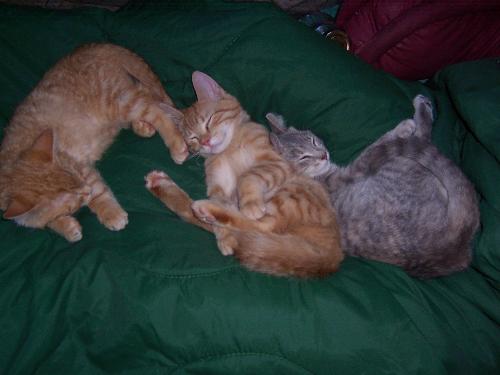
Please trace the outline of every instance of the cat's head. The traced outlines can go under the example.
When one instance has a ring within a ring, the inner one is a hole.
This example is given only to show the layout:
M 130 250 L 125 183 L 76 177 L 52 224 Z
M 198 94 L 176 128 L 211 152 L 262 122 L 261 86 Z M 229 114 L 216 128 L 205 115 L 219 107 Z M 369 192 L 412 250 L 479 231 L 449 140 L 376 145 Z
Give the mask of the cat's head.
M 46 130 L 37 138 L 31 147 L 24 151 L 14 165 L 10 174 L 8 186 L 10 187 L 9 198 L 3 218 L 15 220 L 18 224 L 30 227 L 41 228 L 57 217 L 74 213 L 83 205 L 87 204 L 90 198 L 91 190 L 77 172 L 62 166 L 54 152 L 54 139 L 52 131 Z
M 236 128 L 243 122 L 248 120 L 248 115 L 242 108 L 237 99 L 226 92 L 218 83 L 205 73 L 195 71 L 192 75 L 192 81 L 197 97 L 197 101 L 191 106 L 181 111 L 171 107 L 162 106 L 178 126 L 182 133 L 191 153 L 207 156 L 221 153 L 228 147 L 232 140 Z
M 287 127 L 285 122 L 282 116 L 272 113 L 268 113 L 266 117 L 271 127 L 270 140 L 274 148 L 282 157 L 290 162 L 295 167 L 298 172 L 313 178 L 317 178 L 327 173 L 330 168 L 330 157 L 327 149 L 321 139 L 308 130 L 298 130 L 293 127 Z

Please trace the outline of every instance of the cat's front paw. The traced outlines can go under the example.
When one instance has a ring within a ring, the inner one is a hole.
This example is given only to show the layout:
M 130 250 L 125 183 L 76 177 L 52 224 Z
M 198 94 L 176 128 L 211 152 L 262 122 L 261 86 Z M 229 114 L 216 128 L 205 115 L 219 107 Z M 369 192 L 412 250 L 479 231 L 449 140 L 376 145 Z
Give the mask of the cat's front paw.
M 161 191 L 171 186 L 176 186 L 175 182 L 165 173 L 161 171 L 153 170 L 145 176 L 146 187 L 150 192 L 156 196 L 159 196 Z
M 240 210 L 243 215 L 250 219 L 254 220 L 258 220 L 262 218 L 266 213 L 266 208 L 264 203 L 262 202 L 255 201 L 251 201 L 240 207 Z
M 69 242 L 75 242 L 79 241 L 83 238 L 81 225 L 75 220 L 73 225 L 70 225 L 67 229 L 66 233 L 64 235 L 65 239 Z
M 189 151 L 187 146 L 183 140 L 182 141 L 178 141 L 173 144 L 170 148 L 170 154 L 172 158 L 176 164 L 181 164 L 185 161 L 186 161 L 189 155 Z
M 81 240 L 83 236 L 82 235 L 82 228 L 79 222 L 74 218 L 70 216 L 62 216 L 52 222 L 49 226 L 50 227 L 64 236 L 65 239 L 69 242 L 76 242 Z
M 216 220 L 215 216 L 211 214 L 212 203 L 208 200 L 197 200 L 192 203 L 191 208 L 193 212 L 193 213 L 199 220 L 209 224 L 213 224 L 217 221 Z
M 229 256 L 234 254 L 234 250 L 237 245 L 237 240 L 229 231 L 224 228 L 218 227 L 214 227 L 214 234 L 216 235 L 217 243 L 219 249 L 222 255 Z
M 105 210 L 101 213 L 98 217 L 101 223 L 109 229 L 113 231 L 118 231 L 123 229 L 128 223 L 128 216 L 127 212 L 117 205 L 116 207 L 112 207 Z
M 154 135 L 156 131 L 153 125 L 152 125 L 145 121 L 141 120 L 137 120 L 137 121 L 132 122 L 132 128 L 134 132 L 138 135 L 142 137 L 148 138 L 153 136 Z
M 72 242 L 76 242 L 82 239 L 82 229 L 80 224 L 74 217 L 70 216 L 63 215 L 47 223 L 47 227 L 53 230 L 57 233 L 63 236 L 67 241 Z
M 394 131 L 397 137 L 402 138 L 407 138 L 414 134 L 416 129 L 416 124 L 414 120 L 412 119 L 407 119 L 398 124 Z

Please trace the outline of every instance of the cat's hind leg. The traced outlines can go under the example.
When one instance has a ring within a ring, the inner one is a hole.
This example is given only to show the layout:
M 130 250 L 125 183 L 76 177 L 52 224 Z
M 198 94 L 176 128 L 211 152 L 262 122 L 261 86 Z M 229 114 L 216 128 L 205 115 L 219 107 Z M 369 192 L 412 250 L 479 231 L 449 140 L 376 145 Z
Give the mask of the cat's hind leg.
M 383 136 L 383 143 L 387 143 L 385 142 L 396 140 L 394 139 L 400 138 L 404 139 L 409 137 L 415 134 L 417 126 L 413 119 L 407 119 L 402 121 L 391 131 L 390 131 Z
M 417 95 L 413 100 L 413 104 L 415 111 L 413 118 L 401 121 L 394 129 L 385 134 L 371 146 L 375 146 L 392 141 L 398 138 L 407 138 L 411 136 L 417 136 L 418 138 L 429 139 L 431 134 L 433 120 L 432 103 L 430 99 L 422 95 Z
M 200 227 L 212 233 L 213 229 L 211 225 L 199 220 L 193 213 L 191 206 L 193 202 L 187 193 L 183 190 L 166 174 L 160 171 L 152 171 L 145 177 L 146 183 L 146 188 L 171 210 L 179 216 L 183 220 L 187 222 Z
M 276 219 L 272 214 L 267 214 L 259 220 L 254 220 L 249 218 L 233 207 L 226 207 L 219 203 L 211 200 L 199 200 L 192 203 L 192 207 L 193 213 L 201 220 L 212 225 L 216 236 L 219 249 L 223 255 L 232 255 L 238 246 L 238 241 L 239 233 L 250 232 L 270 232 L 276 227 Z
M 191 207 L 193 202 L 186 192 L 179 187 L 168 175 L 160 171 L 152 171 L 146 177 L 146 188 L 171 210 L 175 213 L 182 219 L 187 222 L 200 227 L 215 234 L 217 241 L 218 247 L 223 255 L 232 255 L 237 244 L 236 238 L 226 229 L 221 227 L 217 227 L 200 220 L 194 215 Z
M 368 174 L 372 174 L 389 159 L 399 152 L 399 147 L 403 145 L 403 139 L 410 137 L 415 132 L 416 128 L 415 121 L 412 119 L 402 120 L 394 129 L 386 133 L 375 142 L 366 148 L 348 167 L 344 168 L 330 177 L 329 181 L 330 186 L 341 184 L 343 180 L 348 181 L 352 180 L 353 178 L 364 177 Z M 398 144 L 399 146 L 394 146 Z
M 434 120 L 433 113 L 432 103 L 430 99 L 422 95 L 417 95 L 413 100 L 413 104 L 415 109 L 414 118 L 413 118 L 416 124 L 416 128 L 415 135 L 420 138 L 430 140 L 432 129 L 432 124 Z
M 391 142 L 399 138 L 403 139 L 407 138 L 411 136 L 415 133 L 417 127 L 413 119 L 406 119 L 402 121 L 391 130 L 387 132 L 378 139 L 365 150 L 369 152 L 369 149 L 379 146 L 383 144 Z
M 210 200 L 198 200 L 193 202 L 192 207 L 193 214 L 202 221 L 209 224 L 233 230 L 248 231 L 267 231 L 272 229 L 274 222 L 271 216 L 267 215 L 258 220 L 251 219 L 233 207 L 226 207 L 217 202 Z
M 73 216 L 61 216 L 53 220 L 47 224 L 47 227 L 66 238 L 67 241 L 72 242 L 76 242 L 82 239 L 82 229 L 79 223 Z
M 249 219 L 242 215 L 235 209 L 222 206 L 219 202 L 214 202 L 210 200 L 199 200 L 192 203 L 192 211 L 199 220 L 212 226 L 217 240 L 218 247 L 221 253 L 226 256 L 234 254 L 234 249 L 238 246 L 238 242 L 235 230 L 243 230 L 251 228 L 255 229 L 256 225 Z

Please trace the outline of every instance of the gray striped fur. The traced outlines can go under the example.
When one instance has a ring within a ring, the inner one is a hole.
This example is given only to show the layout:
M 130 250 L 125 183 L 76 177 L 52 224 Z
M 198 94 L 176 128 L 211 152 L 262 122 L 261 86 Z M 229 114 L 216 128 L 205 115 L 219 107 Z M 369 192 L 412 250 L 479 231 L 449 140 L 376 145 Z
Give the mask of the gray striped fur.
M 444 276 L 467 268 L 471 260 L 471 241 L 479 225 L 479 212 L 476 194 L 472 185 L 457 166 L 437 150 L 430 140 L 433 118 L 431 101 L 420 94 L 412 100 L 415 108 L 414 118 L 403 121 L 368 147 L 349 165 L 342 167 L 329 162 L 329 157 L 325 158 L 327 150 L 322 141 L 310 131 L 287 128 L 281 116 L 273 114 L 267 116 L 272 129 L 271 141 L 276 149 L 300 171 L 326 183 L 340 226 L 343 250 L 349 255 L 390 263 L 402 268 L 410 275 L 421 278 Z

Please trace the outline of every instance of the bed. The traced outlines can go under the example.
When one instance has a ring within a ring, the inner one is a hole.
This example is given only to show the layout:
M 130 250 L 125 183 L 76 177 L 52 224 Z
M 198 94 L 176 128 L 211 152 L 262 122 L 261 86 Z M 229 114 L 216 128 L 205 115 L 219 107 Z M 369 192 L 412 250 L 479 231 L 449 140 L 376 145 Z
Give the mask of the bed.
M 0 130 L 5 127 L 17 104 L 26 96 L 50 66 L 83 42 L 107 41 L 128 47 L 144 57 L 158 74 L 177 107 L 187 107 L 195 97 L 189 78 L 193 70 L 202 70 L 217 79 L 227 91 L 235 95 L 255 120 L 262 122 L 268 111 L 282 113 L 296 127 L 309 127 L 326 141 L 335 162 L 346 164 L 378 137 L 414 112 L 410 101 L 418 92 L 430 96 L 435 103 L 437 117 L 433 130 L 433 142 L 461 167 L 474 184 L 480 197 L 481 227 L 474 241 L 474 261 L 468 270 L 451 276 L 425 281 L 414 279 L 392 265 L 347 257 L 339 272 L 318 281 L 277 278 L 245 270 L 233 258 L 221 256 L 212 235 L 177 218 L 144 188 L 144 176 L 152 169 L 163 169 L 196 199 L 204 197 L 203 162 L 195 158 L 180 166 L 174 164 L 158 135 L 146 140 L 124 130 L 97 166 L 129 216 L 129 226 L 119 233 L 106 230 L 86 208 L 76 215 L 83 226 L 84 239 L 72 245 L 52 232 L 17 227 L 13 222 L 0 219 L 0 374 L 373 374 L 494 374 L 500 372 L 500 92 L 500 60 L 492 59 L 464 63 L 444 68 L 426 84 L 402 81 L 367 65 L 268 3 L 207 1 L 133 2 L 117 12 L 93 8 L 61 11 L 0 5 Z

